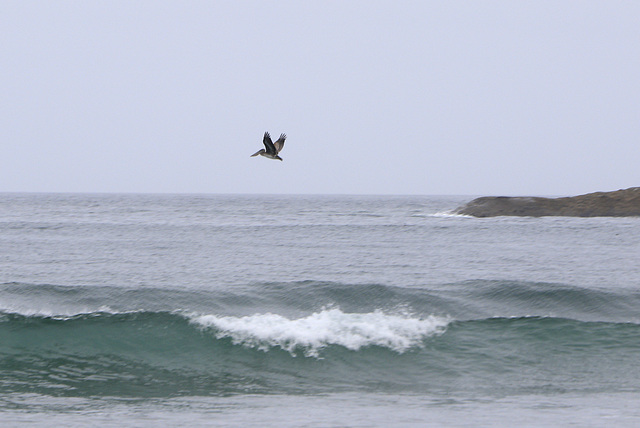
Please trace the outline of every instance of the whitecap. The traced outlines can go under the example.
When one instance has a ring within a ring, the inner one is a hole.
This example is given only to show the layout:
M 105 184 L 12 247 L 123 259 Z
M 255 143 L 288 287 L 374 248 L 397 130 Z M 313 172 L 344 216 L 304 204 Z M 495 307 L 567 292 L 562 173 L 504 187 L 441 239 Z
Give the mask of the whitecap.
M 338 345 L 354 351 L 371 346 L 385 347 L 400 353 L 404 352 L 413 347 L 421 347 L 424 339 L 433 335 L 442 333 L 449 323 L 449 319 L 433 316 L 420 318 L 403 315 L 388 314 L 378 310 L 368 313 L 344 313 L 338 307 L 320 311 L 299 319 L 289 319 L 281 315 L 268 313 L 240 317 L 209 315 L 192 315 L 190 321 L 204 329 L 211 329 L 217 338 L 231 338 L 233 343 L 255 348 L 265 351 L 272 347 L 279 347 L 295 355 L 296 349 L 302 349 L 305 355 L 318 357 L 321 349 L 331 345 Z

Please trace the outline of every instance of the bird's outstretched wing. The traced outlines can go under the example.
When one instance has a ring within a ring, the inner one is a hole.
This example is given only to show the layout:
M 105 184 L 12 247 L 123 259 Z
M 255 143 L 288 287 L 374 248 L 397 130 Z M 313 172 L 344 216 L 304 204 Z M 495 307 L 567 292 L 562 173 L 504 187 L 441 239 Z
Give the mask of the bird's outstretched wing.
M 274 146 L 277 154 L 278 153 L 283 149 L 284 145 L 286 138 L 286 134 L 282 133 L 279 138 L 274 144 Z
M 263 139 L 263 144 L 265 145 L 266 151 L 269 154 L 273 154 L 273 155 L 277 154 L 277 151 L 272 141 L 269 133 L 265 132 Z

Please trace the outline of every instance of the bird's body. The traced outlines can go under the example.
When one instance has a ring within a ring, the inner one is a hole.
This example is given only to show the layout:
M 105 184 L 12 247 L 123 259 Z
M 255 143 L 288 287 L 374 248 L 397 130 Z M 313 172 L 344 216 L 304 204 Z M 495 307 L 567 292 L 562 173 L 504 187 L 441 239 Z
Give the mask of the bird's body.
M 278 140 L 274 143 L 271 139 L 269 132 L 265 132 L 263 139 L 263 144 L 265 145 L 265 149 L 262 149 L 250 156 L 253 157 L 259 155 L 272 159 L 277 160 L 282 160 L 282 158 L 278 156 L 278 154 L 284 146 L 286 134 L 281 134 Z

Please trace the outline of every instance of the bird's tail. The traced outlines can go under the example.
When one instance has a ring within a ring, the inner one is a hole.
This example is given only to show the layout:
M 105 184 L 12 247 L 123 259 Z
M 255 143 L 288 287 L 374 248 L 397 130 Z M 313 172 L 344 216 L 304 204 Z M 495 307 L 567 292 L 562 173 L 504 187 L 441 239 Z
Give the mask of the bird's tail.
M 253 157 L 258 155 L 263 151 L 261 150 L 258 151 L 249 157 Z

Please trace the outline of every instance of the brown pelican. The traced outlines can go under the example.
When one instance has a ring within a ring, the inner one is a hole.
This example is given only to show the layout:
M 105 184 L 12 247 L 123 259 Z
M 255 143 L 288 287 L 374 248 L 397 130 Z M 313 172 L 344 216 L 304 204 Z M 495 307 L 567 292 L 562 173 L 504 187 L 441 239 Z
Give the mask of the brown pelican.
M 282 149 L 284 145 L 286 137 L 286 134 L 282 133 L 279 138 L 276 142 L 272 142 L 269 132 L 265 132 L 263 139 L 263 143 L 266 149 L 262 149 L 250 156 L 253 157 L 259 155 L 261 155 L 271 159 L 284 160 L 277 155 Z

